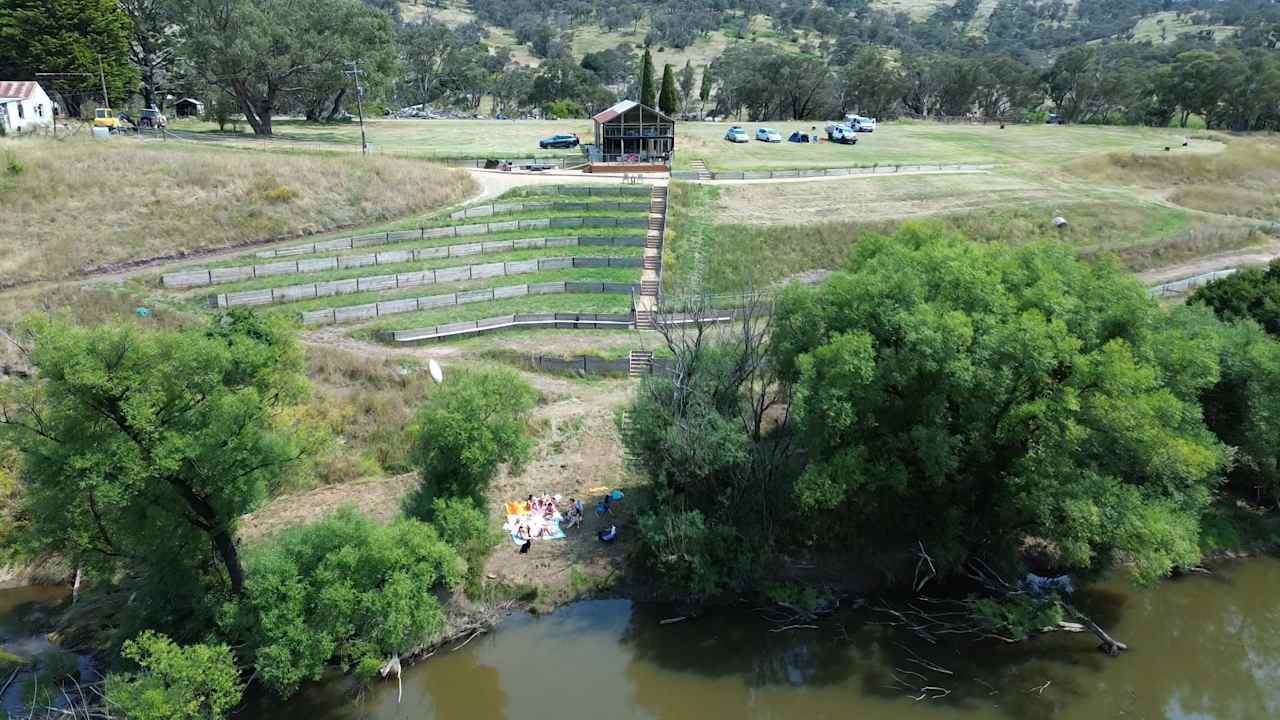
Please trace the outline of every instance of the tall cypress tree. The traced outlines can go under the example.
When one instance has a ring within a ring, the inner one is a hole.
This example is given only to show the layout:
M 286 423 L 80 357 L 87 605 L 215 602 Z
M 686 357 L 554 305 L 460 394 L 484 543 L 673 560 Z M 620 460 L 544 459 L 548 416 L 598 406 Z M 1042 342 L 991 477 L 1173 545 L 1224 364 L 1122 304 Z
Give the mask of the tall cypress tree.
M 657 95 L 654 83 L 654 69 L 650 51 L 646 47 L 643 57 L 641 70 L 640 87 L 640 103 L 649 107 L 654 107 L 656 103 Z
M 679 106 L 679 102 L 673 70 L 671 64 L 665 64 L 662 79 L 658 107 L 661 112 L 669 116 L 674 115 L 677 111 Z

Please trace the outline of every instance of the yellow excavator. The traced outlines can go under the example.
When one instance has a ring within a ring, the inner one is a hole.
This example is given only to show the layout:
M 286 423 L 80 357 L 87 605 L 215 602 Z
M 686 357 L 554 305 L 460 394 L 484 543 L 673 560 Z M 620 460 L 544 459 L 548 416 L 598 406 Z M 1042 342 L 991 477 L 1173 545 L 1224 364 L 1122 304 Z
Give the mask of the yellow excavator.
M 109 108 L 98 108 L 95 110 L 94 127 L 105 127 L 112 131 L 121 130 L 121 119 L 116 115 L 115 111 Z

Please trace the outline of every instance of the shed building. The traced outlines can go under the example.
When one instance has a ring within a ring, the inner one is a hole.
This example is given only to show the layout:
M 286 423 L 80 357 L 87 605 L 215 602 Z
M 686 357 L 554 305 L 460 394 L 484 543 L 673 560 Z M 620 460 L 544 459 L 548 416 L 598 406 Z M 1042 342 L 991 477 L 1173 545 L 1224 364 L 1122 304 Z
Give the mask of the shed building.
M 204 103 L 193 98 L 183 98 L 174 103 L 174 112 L 177 117 L 201 117 L 204 113 Z

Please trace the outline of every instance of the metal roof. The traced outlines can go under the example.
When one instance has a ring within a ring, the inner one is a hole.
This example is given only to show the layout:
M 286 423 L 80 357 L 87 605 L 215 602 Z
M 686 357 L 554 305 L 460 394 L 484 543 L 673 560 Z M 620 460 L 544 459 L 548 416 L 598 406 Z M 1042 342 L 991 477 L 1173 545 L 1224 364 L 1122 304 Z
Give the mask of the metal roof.
M 34 81 L 0 81 L 0 98 L 4 98 L 9 100 L 16 99 L 28 99 L 33 94 L 36 87 L 38 87 L 38 83 Z
M 625 100 L 619 102 L 595 115 L 592 119 L 598 123 L 603 123 L 611 121 L 626 112 L 636 107 L 641 107 L 645 110 L 659 116 L 663 119 L 674 122 L 674 120 L 657 110 L 630 100 Z

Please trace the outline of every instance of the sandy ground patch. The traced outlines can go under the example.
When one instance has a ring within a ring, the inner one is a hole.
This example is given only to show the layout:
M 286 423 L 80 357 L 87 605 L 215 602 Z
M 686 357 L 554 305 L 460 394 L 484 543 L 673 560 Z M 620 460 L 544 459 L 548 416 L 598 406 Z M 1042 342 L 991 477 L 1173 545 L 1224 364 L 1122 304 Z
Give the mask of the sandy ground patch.
M 491 557 L 486 570 L 489 576 L 516 584 L 532 585 L 560 592 L 569 585 L 571 568 L 588 577 L 603 578 L 619 571 L 633 535 L 633 513 L 638 500 L 635 480 L 629 478 L 623 466 L 623 449 L 615 421 L 615 414 L 629 399 L 633 384 L 624 380 L 584 382 L 554 379 L 544 376 L 530 376 L 547 401 L 535 411 L 535 422 L 542 426 L 543 435 L 530 463 L 518 474 L 503 473 L 494 483 L 489 502 L 496 521 L 501 516 L 503 502 L 543 493 L 583 499 L 587 508 L 584 525 L 566 531 L 566 539 L 536 541 L 527 555 L 520 555 L 514 542 L 505 537 Z M 628 497 L 608 515 L 598 517 L 592 508 L 605 492 L 620 487 Z M 596 539 L 596 531 L 616 524 L 621 532 L 619 541 L 607 546 Z
M 1028 180 L 994 174 L 960 175 L 925 174 L 907 177 L 851 177 L 823 183 L 808 183 L 731 186 L 722 190 L 717 208 L 718 222 L 765 225 L 799 225 L 847 220 L 874 221 L 959 212 L 993 206 L 1006 206 L 1041 201 L 1054 194 L 1050 189 Z

